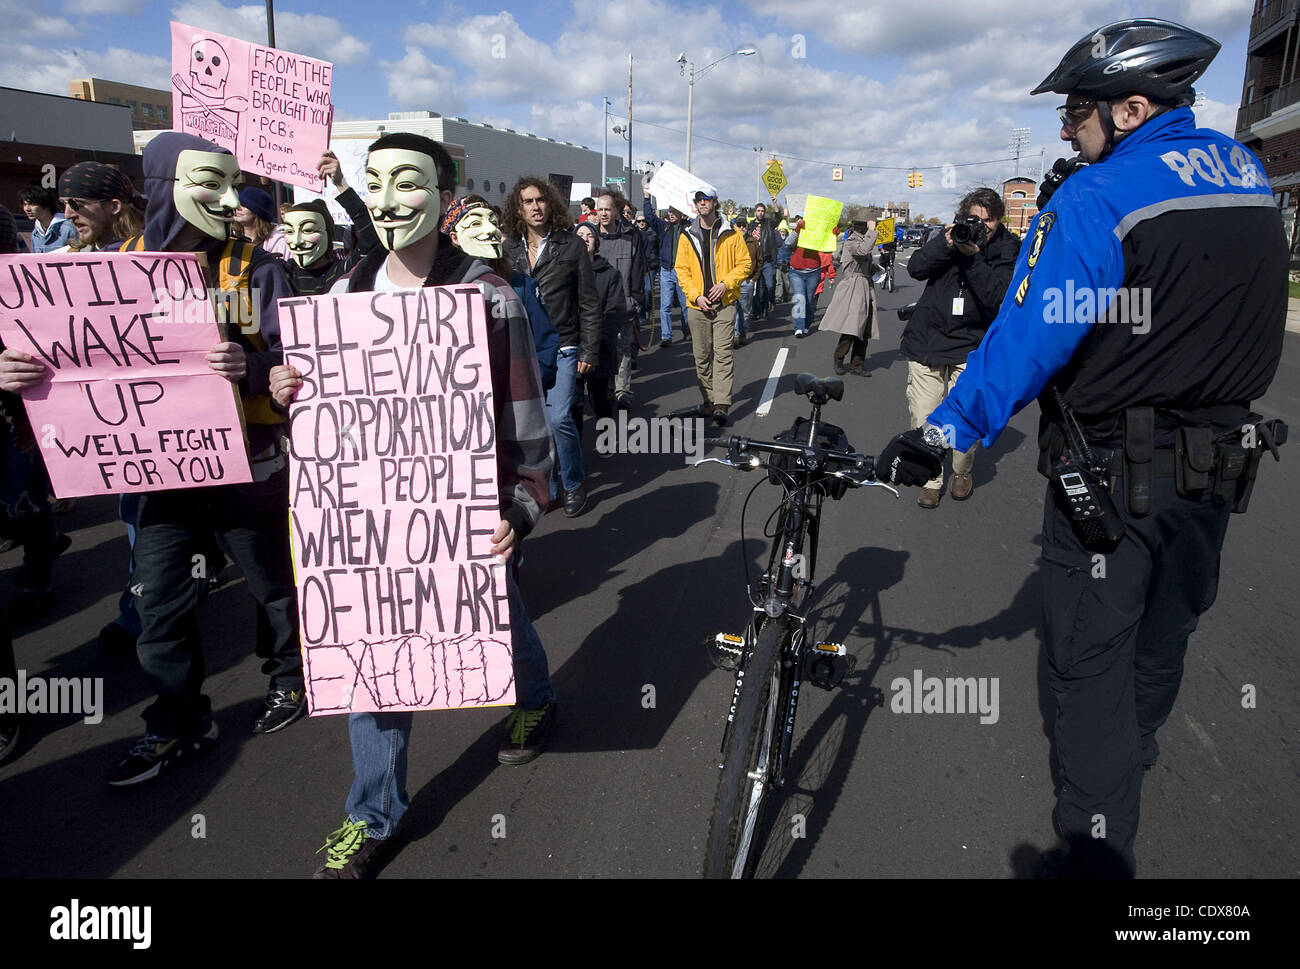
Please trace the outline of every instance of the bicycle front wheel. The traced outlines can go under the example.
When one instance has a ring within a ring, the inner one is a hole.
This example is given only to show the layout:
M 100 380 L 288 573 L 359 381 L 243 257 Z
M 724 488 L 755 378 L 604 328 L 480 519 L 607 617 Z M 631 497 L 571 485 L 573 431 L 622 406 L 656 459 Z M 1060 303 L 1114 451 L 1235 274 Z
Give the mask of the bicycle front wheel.
M 644 323 L 639 320 L 634 321 L 634 336 L 640 351 L 645 352 L 650 350 L 660 342 L 660 325 L 658 319 L 652 319 Z
M 743 878 L 751 876 L 762 849 L 754 844 L 766 795 L 770 789 L 782 696 L 779 688 L 780 656 L 789 632 L 786 622 L 768 622 L 762 629 L 745 670 L 723 754 L 722 767 L 711 820 L 704 869 L 705 878 Z

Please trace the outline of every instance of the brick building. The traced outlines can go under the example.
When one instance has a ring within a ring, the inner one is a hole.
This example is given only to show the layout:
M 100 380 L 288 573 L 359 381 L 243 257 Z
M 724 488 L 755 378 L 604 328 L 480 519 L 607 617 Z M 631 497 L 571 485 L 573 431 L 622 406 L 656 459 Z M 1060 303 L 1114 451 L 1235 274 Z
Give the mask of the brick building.
M 1237 119 L 1235 137 L 1259 156 L 1274 192 L 1292 248 L 1293 269 L 1300 257 L 1300 234 L 1296 230 L 1297 199 L 1300 195 L 1300 28 L 1300 0 L 1256 0 L 1249 33 L 1242 99 Z
M 125 106 L 131 110 L 131 125 L 133 130 L 171 130 L 171 110 L 172 92 L 143 87 L 95 78 L 70 80 L 70 95 L 76 99 Z
M 1023 239 L 1031 221 L 1038 211 L 1036 203 L 1037 190 L 1035 180 L 1024 176 L 1014 176 L 1003 181 L 1002 186 L 1002 197 L 1005 208 L 1004 224 Z

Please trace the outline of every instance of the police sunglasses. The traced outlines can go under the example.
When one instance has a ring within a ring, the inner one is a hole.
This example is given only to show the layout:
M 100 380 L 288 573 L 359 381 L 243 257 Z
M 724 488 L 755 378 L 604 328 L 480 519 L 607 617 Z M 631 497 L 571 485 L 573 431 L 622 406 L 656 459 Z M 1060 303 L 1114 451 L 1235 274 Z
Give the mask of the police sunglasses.
M 1084 122 L 1097 105 L 1097 101 L 1091 99 L 1072 105 L 1062 105 L 1057 107 L 1058 115 L 1062 126 L 1073 128 Z

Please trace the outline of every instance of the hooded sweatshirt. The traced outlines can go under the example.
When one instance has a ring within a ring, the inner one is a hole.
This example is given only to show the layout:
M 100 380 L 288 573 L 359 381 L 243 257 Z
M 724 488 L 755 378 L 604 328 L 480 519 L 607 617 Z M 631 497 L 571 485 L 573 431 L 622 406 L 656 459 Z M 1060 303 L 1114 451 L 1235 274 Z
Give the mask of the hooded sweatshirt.
M 163 132 L 148 143 L 142 158 L 145 179 L 145 193 L 148 199 L 144 237 L 144 251 L 157 252 L 197 251 L 201 257 L 210 287 L 215 288 L 219 279 L 219 262 L 226 242 L 204 235 L 197 250 L 188 250 L 181 244 L 191 230 L 198 231 L 179 214 L 173 200 L 177 160 L 181 151 L 190 150 L 231 154 L 227 149 L 192 135 L 178 132 Z M 277 300 L 293 296 L 282 262 L 260 249 L 254 248 L 251 255 L 250 290 L 259 312 L 257 333 L 247 334 L 232 326 L 224 335 L 225 339 L 236 342 L 245 350 L 248 374 L 237 384 L 244 401 L 269 395 L 269 375 L 271 368 L 283 362 Z M 280 432 L 279 425 L 248 422 L 247 427 L 251 454 L 256 457 L 277 443 Z

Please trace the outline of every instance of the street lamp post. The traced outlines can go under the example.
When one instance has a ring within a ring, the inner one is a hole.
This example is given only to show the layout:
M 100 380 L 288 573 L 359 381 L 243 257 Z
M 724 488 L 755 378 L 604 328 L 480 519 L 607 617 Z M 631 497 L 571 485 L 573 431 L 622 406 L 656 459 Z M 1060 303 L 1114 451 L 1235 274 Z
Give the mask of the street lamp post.
M 758 52 L 752 47 L 743 47 L 729 53 L 705 66 L 697 73 L 693 61 L 688 62 L 684 52 L 679 54 L 677 61 L 681 67 L 680 74 L 688 74 L 688 116 L 686 138 L 686 162 L 685 167 L 688 173 L 691 169 L 691 149 L 693 118 L 693 88 L 697 76 L 701 77 L 724 60 L 736 55 L 749 56 Z

